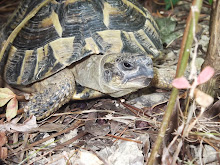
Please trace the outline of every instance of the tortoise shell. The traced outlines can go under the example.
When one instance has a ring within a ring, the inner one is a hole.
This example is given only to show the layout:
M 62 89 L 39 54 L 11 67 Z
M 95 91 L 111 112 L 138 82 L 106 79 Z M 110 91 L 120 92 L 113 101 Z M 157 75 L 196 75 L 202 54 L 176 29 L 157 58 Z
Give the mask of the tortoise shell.
M 134 0 L 51 0 L 38 11 L 21 29 L 13 41 L 11 41 L 3 55 L 0 56 L 1 66 L 1 73 L 4 73 L 3 77 L 7 83 L 14 85 L 27 85 L 43 79 L 57 72 L 90 55 L 97 54 L 104 55 L 106 54 L 127 52 L 134 53 L 138 52 L 152 55 L 153 58 L 158 56 L 162 46 L 157 27 L 149 12 Z M 23 0 L 17 11 L 13 15 L 4 28 L 1 36 L 5 41 L 13 31 L 21 22 L 25 18 L 31 14 L 32 10 L 43 2 L 43 0 Z

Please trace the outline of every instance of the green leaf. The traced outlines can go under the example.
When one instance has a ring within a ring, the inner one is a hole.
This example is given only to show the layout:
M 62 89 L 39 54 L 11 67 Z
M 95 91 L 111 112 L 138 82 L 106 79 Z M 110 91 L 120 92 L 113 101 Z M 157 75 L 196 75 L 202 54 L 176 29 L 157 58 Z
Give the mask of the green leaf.
M 213 1 L 214 0 L 209 0 L 209 4 L 212 5 Z
M 165 0 L 165 5 L 166 3 L 165 9 L 167 10 L 171 8 L 171 6 L 176 5 L 174 4 L 178 4 L 176 3 L 180 1 L 178 0 Z
M 181 36 L 182 36 L 183 32 L 181 31 L 175 31 L 176 27 L 176 21 L 172 21 L 171 18 L 155 18 L 155 20 L 159 28 L 161 36 L 161 39 L 164 44 L 165 42 L 167 46 L 168 45 L 173 42 L 173 41 Z
M 15 97 L 15 94 L 8 88 L 0 88 L 0 107 L 4 106 L 6 103 L 14 97 Z
M 18 106 L 18 102 L 16 98 L 14 97 L 15 98 L 11 99 L 7 105 L 6 114 L 7 121 L 9 121 L 17 115 Z

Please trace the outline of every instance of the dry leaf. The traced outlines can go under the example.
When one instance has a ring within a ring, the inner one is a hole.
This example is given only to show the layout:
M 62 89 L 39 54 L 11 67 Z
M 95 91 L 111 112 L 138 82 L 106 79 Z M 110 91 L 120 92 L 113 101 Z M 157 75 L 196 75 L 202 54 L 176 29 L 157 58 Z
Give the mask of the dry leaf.
M 11 99 L 7 105 L 6 111 L 6 115 L 7 121 L 9 121 L 17 115 L 18 106 L 18 102 L 16 98 L 14 97 L 15 98 Z
M 207 94 L 197 89 L 195 91 L 195 99 L 197 103 L 201 106 L 205 108 L 209 106 L 213 103 L 214 99 L 214 98 Z
M 0 132 L 0 147 L 6 144 L 7 142 L 7 138 L 5 134 L 5 132 Z
M 62 130 L 66 127 L 66 125 L 57 123 L 47 123 L 49 124 L 45 124 L 41 126 L 38 128 L 37 127 L 37 131 L 42 132 L 54 132 L 54 131 L 58 132 Z
M 0 88 L 0 107 L 4 106 L 8 101 L 14 97 L 15 97 L 15 94 L 8 88 Z
M 97 157 L 98 156 L 93 153 L 85 150 L 81 150 L 79 153 L 79 161 L 80 163 L 79 164 L 95 165 L 101 165 L 104 163 Z
M 36 120 L 36 117 L 34 116 L 30 118 L 30 119 L 26 121 L 22 124 L 14 123 L 14 121 L 15 119 L 10 122 L 4 123 L 5 124 L 0 124 L 0 131 L 4 131 L 15 132 L 15 131 L 20 132 L 27 132 L 33 130 L 33 129 L 38 127 Z
M 0 147 L 0 159 L 6 159 L 8 155 L 8 152 L 7 147 Z

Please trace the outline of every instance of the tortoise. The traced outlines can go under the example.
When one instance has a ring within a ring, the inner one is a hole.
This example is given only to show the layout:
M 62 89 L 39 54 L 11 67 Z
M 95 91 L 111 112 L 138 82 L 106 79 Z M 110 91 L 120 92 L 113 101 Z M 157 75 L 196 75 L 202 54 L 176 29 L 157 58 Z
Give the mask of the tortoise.
M 81 100 L 95 98 L 105 95 L 109 95 L 113 97 L 120 97 L 148 86 L 154 77 L 155 71 L 153 67 L 152 59 L 156 59 L 161 54 L 162 46 L 157 26 L 150 13 L 135 0 L 34 0 L 23 0 L 19 7 L 6 24 L 2 30 L 1 36 L 3 49 L 5 43 L 9 43 L 0 55 L 0 73 L 5 82 L 12 87 L 33 94 L 24 109 L 28 116 L 35 115 L 38 120 L 42 119 L 48 116 L 70 100 Z M 22 27 L 15 34 L 14 31 L 20 26 Z M 26 23 L 22 22 L 26 19 Z

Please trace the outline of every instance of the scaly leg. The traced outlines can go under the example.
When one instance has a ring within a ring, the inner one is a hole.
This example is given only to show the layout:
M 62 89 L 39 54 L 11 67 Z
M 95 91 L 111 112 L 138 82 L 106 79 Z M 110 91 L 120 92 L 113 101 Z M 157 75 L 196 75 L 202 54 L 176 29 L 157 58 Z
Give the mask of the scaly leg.
M 34 84 L 35 90 L 37 91 L 30 100 L 27 104 L 24 109 L 27 114 L 27 116 L 34 115 L 36 116 L 38 120 L 42 119 L 48 116 L 52 113 L 56 111 L 58 109 L 64 104 L 70 101 L 75 89 L 75 81 L 73 75 L 70 70 L 66 69 L 63 70 L 39 82 Z
M 73 100 L 85 100 L 90 99 L 97 98 L 107 95 L 100 92 L 90 88 L 84 87 L 78 84 L 76 84 L 76 88 L 74 93 L 72 97 Z

